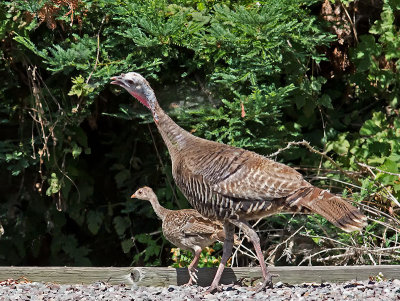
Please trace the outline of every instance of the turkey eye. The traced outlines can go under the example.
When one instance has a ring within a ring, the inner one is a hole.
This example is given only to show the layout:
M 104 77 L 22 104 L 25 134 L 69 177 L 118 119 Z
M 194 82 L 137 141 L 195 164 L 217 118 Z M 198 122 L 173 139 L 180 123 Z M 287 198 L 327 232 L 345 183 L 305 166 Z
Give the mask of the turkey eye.
M 129 79 L 125 81 L 127 82 L 127 83 L 131 85 L 132 85 L 135 83 L 131 80 Z
M 142 191 L 139 191 L 138 193 L 139 195 L 142 194 Z

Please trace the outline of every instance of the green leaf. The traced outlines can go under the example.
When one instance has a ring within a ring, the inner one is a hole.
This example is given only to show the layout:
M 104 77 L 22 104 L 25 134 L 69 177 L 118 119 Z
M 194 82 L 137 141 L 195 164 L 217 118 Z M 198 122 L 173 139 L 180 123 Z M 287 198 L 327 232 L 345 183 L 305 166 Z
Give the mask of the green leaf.
M 122 241 L 121 244 L 122 249 L 125 254 L 129 252 L 134 245 L 132 239 L 126 239 Z
M 348 140 L 346 139 L 347 135 L 347 133 L 342 133 L 338 135 L 338 139 L 335 141 L 333 141 L 327 142 L 326 150 L 327 152 L 332 150 L 339 154 L 347 154 L 349 150 L 350 146 L 350 144 Z
M 18 33 L 14 32 L 15 35 L 14 40 L 28 48 L 31 51 L 35 54 L 45 59 L 48 57 L 48 52 L 45 50 L 39 51 L 34 43 L 27 38 L 22 36 L 18 35 Z
M 332 101 L 329 95 L 325 94 L 323 94 L 321 98 L 318 99 L 318 104 L 319 104 L 327 108 L 332 109 L 333 109 Z
M 131 175 L 129 170 L 127 169 L 123 169 L 114 176 L 118 188 L 123 186 L 126 180 L 130 179 Z
M 94 87 L 91 87 L 89 84 L 85 83 L 84 79 L 80 74 L 78 77 L 72 78 L 73 85 L 68 93 L 69 96 L 77 95 L 79 99 L 79 97 L 88 95 L 89 94 L 94 91 Z
M 360 130 L 360 134 L 363 135 L 369 136 L 374 135 L 381 131 L 381 127 L 383 122 L 384 122 L 385 118 L 382 112 L 375 112 L 372 119 L 366 121 L 363 125 Z
M 52 172 L 51 177 L 48 181 L 49 182 L 49 186 L 47 190 L 46 191 L 46 195 L 51 196 L 51 195 L 59 192 L 61 188 L 61 185 L 57 176 L 54 172 L 53 174 Z
M 113 220 L 114 226 L 115 229 L 118 235 L 121 236 L 125 233 L 126 229 L 131 225 L 130 219 L 127 217 L 116 216 Z
M 380 167 L 380 169 L 393 173 L 398 173 L 399 171 L 398 162 L 393 161 L 389 159 L 386 159 L 384 163 Z
M 151 240 L 150 236 L 146 234 L 138 234 L 134 236 L 136 237 L 135 238 L 138 242 L 143 243 L 148 243 L 149 241 L 150 240 Z
M 104 218 L 104 214 L 103 213 L 99 211 L 92 210 L 88 212 L 87 216 L 87 220 L 88 228 L 92 234 L 96 235 L 98 232 L 102 224 Z
M 74 158 L 77 158 L 82 152 L 82 148 L 78 146 L 75 142 L 72 142 L 72 154 Z

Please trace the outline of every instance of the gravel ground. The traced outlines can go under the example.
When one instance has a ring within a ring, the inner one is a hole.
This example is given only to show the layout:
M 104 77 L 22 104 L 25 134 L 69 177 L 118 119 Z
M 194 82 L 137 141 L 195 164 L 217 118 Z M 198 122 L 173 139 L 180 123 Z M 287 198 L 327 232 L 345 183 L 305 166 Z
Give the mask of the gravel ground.
M 400 300 L 400 280 L 389 280 L 377 282 L 371 281 L 352 281 L 339 284 L 330 283 L 316 284 L 287 285 L 280 283 L 275 284 L 275 287 L 264 292 L 254 293 L 247 288 L 235 285 L 231 286 L 223 286 L 223 291 L 215 294 L 204 294 L 205 288 L 196 286 L 190 287 L 175 286 L 163 287 L 139 287 L 133 288 L 122 285 L 111 285 L 103 283 L 96 283 L 89 285 L 61 285 L 49 283 L 40 283 L 36 282 L 30 283 L 22 282 L 18 283 L 12 280 L 0 282 L 0 300 L 60 300 L 64 301 L 71 300 L 182 300 L 295 300 Z

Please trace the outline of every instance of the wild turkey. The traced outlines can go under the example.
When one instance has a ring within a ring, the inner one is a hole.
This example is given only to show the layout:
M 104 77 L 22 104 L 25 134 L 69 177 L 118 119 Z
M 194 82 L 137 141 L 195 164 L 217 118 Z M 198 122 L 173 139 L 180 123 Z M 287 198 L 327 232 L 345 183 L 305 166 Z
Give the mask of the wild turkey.
M 158 217 L 162 220 L 162 230 L 166 239 L 176 246 L 184 250 L 188 250 L 193 252 L 194 258 L 188 267 L 188 271 L 190 277 L 189 282 L 185 285 L 190 285 L 197 282 L 196 270 L 200 257 L 202 251 L 205 247 L 209 246 L 218 240 L 223 242 L 225 239 L 225 235 L 223 226 L 221 222 L 203 217 L 200 213 L 193 209 L 171 210 L 162 207 L 159 203 L 156 195 L 151 188 L 146 186 L 137 190 L 131 197 L 149 201 Z
M 272 276 L 268 271 L 261 251 L 259 237 L 247 221 L 279 213 L 291 213 L 295 212 L 306 213 L 314 212 L 320 214 L 336 226 L 348 232 L 362 229 L 366 224 L 366 217 L 357 209 L 339 197 L 312 185 L 304 180 L 301 174 L 287 166 L 268 159 L 256 153 L 231 146 L 207 140 L 194 136 L 177 125 L 161 108 L 158 103 L 154 92 L 147 81 L 139 73 L 131 72 L 111 78 L 113 84 L 121 86 L 150 110 L 157 127 L 169 151 L 172 162 L 172 171 L 175 182 L 192 206 L 204 216 L 218 219 L 224 222 L 224 226 L 226 237 L 224 245 L 222 259 L 214 279 L 209 289 L 210 293 L 217 289 L 225 265 L 232 251 L 234 225 L 240 227 L 252 242 L 262 269 L 264 280 L 258 291 L 266 287 L 272 287 Z

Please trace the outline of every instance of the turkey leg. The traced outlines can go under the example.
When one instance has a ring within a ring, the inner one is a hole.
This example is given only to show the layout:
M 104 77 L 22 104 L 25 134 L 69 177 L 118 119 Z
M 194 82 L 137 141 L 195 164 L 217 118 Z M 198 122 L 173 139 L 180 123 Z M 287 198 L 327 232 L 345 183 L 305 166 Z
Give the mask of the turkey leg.
M 225 221 L 224 226 L 225 234 L 225 238 L 223 248 L 223 252 L 221 260 L 213 281 L 210 287 L 207 289 L 206 293 L 213 293 L 216 291 L 220 291 L 219 283 L 224 269 L 226 264 L 232 253 L 232 251 L 234 240 L 234 232 L 235 226 L 228 221 Z
M 201 248 L 197 248 L 199 249 L 194 250 L 194 258 L 188 267 L 188 271 L 190 279 L 189 280 L 184 286 L 189 286 L 193 284 L 193 283 L 197 283 L 197 276 L 196 274 L 197 270 L 196 268 L 198 264 L 200 257 L 202 251 Z
M 264 279 L 262 285 L 255 291 L 257 292 L 261 291 L 265 288 L 271 288 L 273 287 L 272 278 L 274 276 L 278 276 L 270 274 L 265 263 L 263 254 L 262 253 L 260 244 L 260 240 L 257 234 L 251 226 L 247 221 L 236 221 L 232 220 L 231 222 L 235 225 L 239 227 L 250 240 L 252 243 L 257 255 L 257 257 L 259 261 L 263 276 Z

